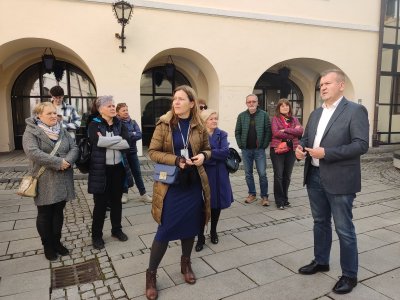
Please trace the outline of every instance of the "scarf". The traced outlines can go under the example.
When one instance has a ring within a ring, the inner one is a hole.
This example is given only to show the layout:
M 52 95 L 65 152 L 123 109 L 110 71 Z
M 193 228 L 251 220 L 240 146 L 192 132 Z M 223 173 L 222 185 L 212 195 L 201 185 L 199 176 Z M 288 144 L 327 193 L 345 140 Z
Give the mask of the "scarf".
M 42 129 L 49 138 L 50 139 L 54 141 L 58 140 L 61 129 L 60 124 L 59 125 L 58 121 L 56 125 L 51 127 L 43 123 L 40 119 L 36 118 L 36 120 L 35 120 L 39 128 L 40 127 Z
M 280 117 L 280 118 L 282 121 L 285 128 L 286 130 L 286 128 L 290 128 L 292 120 L 292 117 L 290 116 L 285 116 L 281 114 Z

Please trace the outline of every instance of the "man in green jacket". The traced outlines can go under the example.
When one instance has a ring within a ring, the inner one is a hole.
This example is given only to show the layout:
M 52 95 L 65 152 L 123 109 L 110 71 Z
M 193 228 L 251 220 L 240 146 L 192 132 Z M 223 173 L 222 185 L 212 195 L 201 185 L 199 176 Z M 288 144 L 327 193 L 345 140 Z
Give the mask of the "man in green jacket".
M 235 130 L 235 136 L 238 146 L 242 151 L 242 155 L 245 171 L 245 176 L 248 189 L 248 195 L 245 201 L 247 203 L 253 203 L 256 199 L 256 191 L 253 174 L 253 166 L 255 162 L 260 184 L 262 206 L 269 206 L 268 193 L 268 184 L 266 172 L 266 154 L 265 150 L 268 146 L 272 135 L 270 121 L 268 115 L 265 111 L 258 108 L 258 96 L 251 94 L 246 97 L 247 110 L 239 114 L 237 120 Z

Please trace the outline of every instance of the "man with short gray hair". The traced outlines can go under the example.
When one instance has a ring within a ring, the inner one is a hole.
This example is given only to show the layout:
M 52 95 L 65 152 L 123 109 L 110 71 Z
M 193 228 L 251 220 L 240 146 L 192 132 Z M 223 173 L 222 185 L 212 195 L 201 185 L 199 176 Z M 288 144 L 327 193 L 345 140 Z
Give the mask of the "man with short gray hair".
M 268 146 L 271 140 L 271 126 L 268 114 L 263 110 L 258 107 L 258 98 L 255 94 L 251 94 L 246 97 L 246 104 L 248 109 L 238 115 L 235 130 L 235 136 L 238 146 L 241 150 L 245 171 L 245 176 L 248 189 L 248 195 L 244 202 L 249 204 L 254 202 L 256 199 L 256 191 L 253 174 L 253 166 L 255 162 L 260 184 L 261 196 L 261 202 L 262 206 L 269 206 L 268 193 L 268 184 L 266 172 L 266 155 L 265 150 Z

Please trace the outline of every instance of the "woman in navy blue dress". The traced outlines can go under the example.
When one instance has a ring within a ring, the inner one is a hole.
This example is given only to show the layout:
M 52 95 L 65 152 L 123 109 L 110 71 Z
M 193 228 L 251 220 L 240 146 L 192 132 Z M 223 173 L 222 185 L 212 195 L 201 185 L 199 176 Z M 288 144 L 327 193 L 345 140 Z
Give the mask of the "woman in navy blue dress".
M 226 132 L 218 128 L 218 115 L 216 111 L 211 109 L 207 109 L 202 111 L 200 115 L 206 126 L 207 131 L 209 135 L 209 139 L 211 148 L 211 159 L 205 162 L 204 164 L 209 181 L 211 194 L 211 222 L 210 239 L 213 244 L 218 244 L 219 241 L 217 231 L 217 226 L 221 210 L 230 207 L 233 200 L 233 195 L 228 172 L 225 163 L 225 161 L 229 154 L 229 145 Z M 202 225 L 195 249 L 198 252 L 202 250 L 205 242 L 204 229 Z
M 196 279 L 192 269 L 190 259 L 195 237 L 199 232 L 202 225 L 207 223 L 210 217 L 210 191 L 207 176 L 203 164 L 211 155 L 207 132 L 200 118 L 194 90 L 188 86 L 179 86 L 174 90 L 171 110 L 161 117 L 156 126 L 149 148 L 149 156 L 155 162 L 179 167 L 179 183 L 170 185 L 160 182 L 154 182 L 153 192 L 152 213 L 154 219 L 159 225 L 151 249 L 149 266 L 146 275 L 146 299 L 156 299 L 158 295 L 156 284 L 156 275 L 157 269 L 166 251 L 169 241 L 180 239 L 182 247 L 181 266 L 181 271 L 187 283 L 194 284 Z

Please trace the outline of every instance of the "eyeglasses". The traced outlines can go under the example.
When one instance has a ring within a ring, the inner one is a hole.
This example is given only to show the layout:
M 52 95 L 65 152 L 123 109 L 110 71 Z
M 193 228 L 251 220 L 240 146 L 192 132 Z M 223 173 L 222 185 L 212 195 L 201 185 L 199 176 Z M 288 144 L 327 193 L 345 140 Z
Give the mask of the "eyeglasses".
M 199 109 L 202 110 L 206 110 L 208 108 L 207 105 L 199 105 Z

